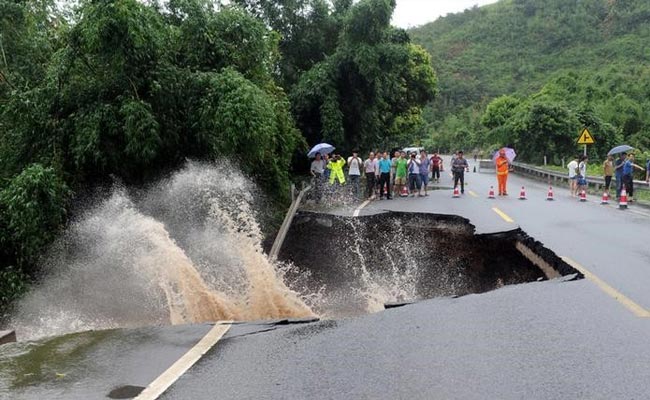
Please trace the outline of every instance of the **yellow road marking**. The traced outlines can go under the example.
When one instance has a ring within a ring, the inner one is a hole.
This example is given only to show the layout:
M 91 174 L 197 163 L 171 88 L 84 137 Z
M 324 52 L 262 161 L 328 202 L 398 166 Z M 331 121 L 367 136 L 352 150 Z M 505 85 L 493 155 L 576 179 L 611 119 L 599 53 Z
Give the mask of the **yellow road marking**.
M 496 207 L 491 209 L 496 213 L 503 219 L 507 222 L 512 223 L 515 221 L 506 214 L 497 208 Z
M 579 271 L 588 279 L 594 283 L 603 291 L 608 295 L 616 300 L 637 316 L 644 318 L 650 318 L 650 312 L 639 305 L 615 289 L 595 275 L 586 269 L 586 268 L 575 261 L 567 257 L 561 257 L 564 261 Z
M 155 400 L 161 395 L 181 376 L 190 368 L 208 351 L 221 339 L 231 326 L 232 321 L 224 321 L 216 323 L 212 329 L 193 347 L 157 378 L 146 387 L 134 400 Z
M 475 192 L 471 191 L 469 191 L 469 194 L 473 197 L 477 198 L 478 196 Z

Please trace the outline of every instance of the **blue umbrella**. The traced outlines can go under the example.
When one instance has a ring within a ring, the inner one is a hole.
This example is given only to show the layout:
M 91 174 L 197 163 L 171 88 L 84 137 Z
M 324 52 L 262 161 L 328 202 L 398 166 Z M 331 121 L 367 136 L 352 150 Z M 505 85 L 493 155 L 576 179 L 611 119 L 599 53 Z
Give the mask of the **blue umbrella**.
M 622 145 L 612 148 L 607 154 L 608 156 L 611 155 L 617 154 L 634 150 L 634 148 L 628 145 Z
M 335 147 L 329 144 L 325 143 L 320 143 L 315 146 L 309 151 L 308 156 L 309 158 L 313 158 L 315 157 L 318 152 L 322 155 L 331 153 L 335 148 Z

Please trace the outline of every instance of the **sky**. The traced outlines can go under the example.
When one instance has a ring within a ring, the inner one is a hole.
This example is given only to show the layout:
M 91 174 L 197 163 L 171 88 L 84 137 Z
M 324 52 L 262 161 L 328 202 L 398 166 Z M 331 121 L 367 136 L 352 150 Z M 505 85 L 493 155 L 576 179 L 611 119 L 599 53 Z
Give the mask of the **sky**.
M 476 5 L 480 6 L 497 2 L 497 0 L 396 0 L 396 8 L 393 17 L 392 24 L 402 28 L 407 28 L 425 24 L 425 23 L 432 22 L 441 16 L 451 13 L 461 12 Z

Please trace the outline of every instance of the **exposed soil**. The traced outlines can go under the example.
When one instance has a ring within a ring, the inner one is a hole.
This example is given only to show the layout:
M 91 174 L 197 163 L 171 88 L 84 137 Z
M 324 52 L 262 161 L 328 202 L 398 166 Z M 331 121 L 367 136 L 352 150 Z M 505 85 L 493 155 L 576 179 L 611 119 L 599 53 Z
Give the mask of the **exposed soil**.
M 296 216 L 278 258 L 296 265 L 295 274 L 310 274 L 309 284 L 314 290 L 324 286 L 324 293 L 349 289 L 373 290 L 382 289 L 385 303 L 416 300 L 442 296 L 456 296 L 489 291 L 507 285 L 543 280 L 560 275 L 580 274 L 549 250 L 519 229 L 502 233 L 476 235 L 474 226 L 466 219 L 456 216 L 394 212 L 356 218 L 306 212 L 300 212 Z M 521 252 L 522 244 L 536 256 L 532 261 Z M 546 273 L 534 263 L 544 263 Z

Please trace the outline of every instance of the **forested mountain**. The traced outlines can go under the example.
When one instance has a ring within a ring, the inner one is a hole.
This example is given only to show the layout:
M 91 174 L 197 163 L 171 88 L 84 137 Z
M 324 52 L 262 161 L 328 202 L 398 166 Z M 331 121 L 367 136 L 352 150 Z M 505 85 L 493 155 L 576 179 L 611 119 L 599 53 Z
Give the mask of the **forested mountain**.
M 598 156 L 609 144 L 625 140 L 643 149 L 650 149 L 650 2 L 643 0 L 502 0 L 497 3 L 440 18 L 434 22 L 408 31 L 414 42 L 423 46 L 431 54 L 434 67 L 438 75 L 440 95 L 426 112 L 427 133 L 436 145 L 446 148 L 461 142 L 463 146 L 489 148 L 505 144 L 518 145 L 529 158 L 539 158 L 541 148 L 554 153 L 572 152 L 579 129 L 583 126 L 591 127 L 598 143 L 592 150 Z M 502 95 L 511 95 L 488 107 L 491 101 Z

